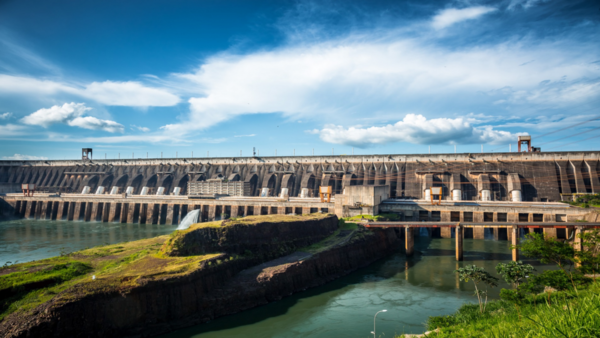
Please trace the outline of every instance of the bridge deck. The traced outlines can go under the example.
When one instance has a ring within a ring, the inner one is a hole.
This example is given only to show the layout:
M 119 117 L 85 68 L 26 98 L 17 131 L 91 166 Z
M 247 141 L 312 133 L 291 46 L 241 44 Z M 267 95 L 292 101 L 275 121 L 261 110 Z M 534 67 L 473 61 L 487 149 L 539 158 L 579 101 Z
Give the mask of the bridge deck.
M 406 227 L 417 228 L 455 227 L 459 225 L 463 227 L 503 228 L 511 228 L 515 226 L 518 228 L 564 228 L 581 226 L 588 229 L 593 228 L 600 228 L 600 223 L 576 222 L 571 223 L 563 222 L 424 222 L 407 221 L 403 222 L 357 222 L 368 228 L 381 228 L 398 227 L 402 228 Z

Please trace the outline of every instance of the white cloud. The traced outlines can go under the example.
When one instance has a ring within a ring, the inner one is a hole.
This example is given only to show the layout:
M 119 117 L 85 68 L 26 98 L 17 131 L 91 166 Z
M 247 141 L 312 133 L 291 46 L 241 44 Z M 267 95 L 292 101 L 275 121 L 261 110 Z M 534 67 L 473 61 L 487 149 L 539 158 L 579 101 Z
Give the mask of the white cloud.
M 150 130 L 149 128 L 140 126 L 132 125 L 131 124 L 131 129 L 134 130 L 136 130 L 144 132 L 149 132 Z
M 253 137 L 257 135 L 253 134 L 249 134 L 247 135 L 237 135 L 233 136 L 238 138 L 241 137 Z
M 104 82 L 94 82 L 88 85 L 82 90 L 76 90 L 75 92 L 84 97 L 92 99 L 103 104 L 117 106 L 171 106 L 176 105 L 180 101 L 179 97 L 163 89 L 147 87 L 140 83 L 136 82 L 118 82 L 106 81 Z
M 503 109 L 491 103 L 509 99 L 517 90 L 532 98 L 522 103 L 552 106 L 559 100 L 567 100 L 571 105 L 576 99 L 581 103 L 600 95 L 600 69 L 596 69 L 590 62 L 597 59 L 599 46 L 565 41 L 540 42 L 524 41 L 500 43 L 468 48 L 449 49 L 428 43 L 426 39 L 415 40 L 393 36 L 373 36 L 368 35 L 308 45 L 301 44 L 243 55 L 221 54 L 208 58 L 195 73 L 174 75 L 175 80 L 189 88 L 195 88 L 197 94 L 189 99 L 190 112 L 184 122 L 166 125 L 162 128 L 173 133 L 184 133 L 206 128 L 243 114 L 280 113 L 285 116 L 333 123 L 341 118 L 374 118 L 397 116 L 399 109 L 405 112 L 418 110 L 430 117 L 438 117 L 448 106 L 455 110 L 470 109 L 470 103 L 487 99 L 490 108 Z M 553 97 L 534 95 L 541 82 L 548 79 L 558 81 L 557 87 L 568 87 L 572 82 L 560 82 L 565 76 L 574 82 L 584 78 L 592 79 L 589 86 L 579 89 L 572 93 Z M 524 68 L 518 66 L 532 59 L 538 60 Z M 423 112 L 423 102 L 427 102 L 428 112 Z M 481 94 L 489 92 L 492 97 L 484 98 Z
M 0 115 L 0 119 L 8 119 L 12 117 L 14 115 L 10 112 L 6 112 L 1 114 Z
M 59 123 L 86 129 L 107 131 L 112 133 L 117 132 L 124 132 L 123 126 L 116 122 L 108 120 L 103 120 L 90 116 L 82 116 L 92 108 L 86 107 L 84 103 L 76 103 L 72 102 L 63 104 L 62 106 L 56 105 L 49 108 L 43 108 L 21 119 L 21 122 L 31 125 L 37 125 L 46 128 L 53 124 Z
M 434 16 L 432 22 L 432 26 L 436 29 L 442 29 L 450 26 L 454 24 L 462 21 L 475 19 L 485 14 L 498 10 L 494 7 L 482 6 L 475 6 L 473 7 L 464 8 L 460 9 L 452 8 L 442 10 L 438 14 Z
M 95 117 L 89 116 L 84 117 L 77 117 L 70 121 L 68 121 L 68 125 L 93 130 L 102 130 L 113 133 L 117 132 L 122 133 L 124 132 L 124 126 L 116 122 L 108 120 L 102 120 Z
M 66 103 L 61 106 L 57 105 L 53 106 L 50 108 L 43 108 L 21 119 L 21 122 L 31 125 L 38 125 L 46 128 L 53 124 L 60 123 L 65 124 L 78 117 L 83 115 L 87 111 L 92 108 L 86 107 L 84 103 L 76 103 L 72 102 L 70 103 Z
M 496 144 L 513 142 L 520 133 L 514 134 L 509 132 L 495 130 L 489 126 L 478 128 L 474 127 L 463 118 L 450 119 L 446 118 L 428 119 L 421 115 L 407 114 L 402 121 L 381 127 L 355 127 L 345 128 L 341 126 L 329 125 L 318 132 L 323 141 L 330 143 L 349 145 L 360 147 L 365 147 L 376 144 L 383 144 L 397 142 L 405 142 L 417 144 Z
M 23 94 L 33 94 L 47 96 L 51 96 L 59 94 L 68 94 L 90 99 L 102 104 L 116 106 L 132 106 L 137 107 L 160 106 L 172 106 L 180 103 L 180 98 L 164 88 L 155 88 L 146 86 L 141 83 L 132 81 L 122 82 L 107 81 L 101 82 L 93 82 L 83 86 L 74 84 L 70 84 L 56 81 L 35 79 L 29 77 L 15 76 L 0 74 L 0 93 Z
M 49 159 L 47 157 L 39 156 L 25 155 L 19 154 L 15 154 L 12 156 L 2 156 L 3 160 L 45 160 Z
M 6 124 L 8 125 L 0 125 L 0 138 L 5 137 L 14 136 L 18 136 L 26 134 L 26 129 L 28 129 L 24 126 L 11 124 Z

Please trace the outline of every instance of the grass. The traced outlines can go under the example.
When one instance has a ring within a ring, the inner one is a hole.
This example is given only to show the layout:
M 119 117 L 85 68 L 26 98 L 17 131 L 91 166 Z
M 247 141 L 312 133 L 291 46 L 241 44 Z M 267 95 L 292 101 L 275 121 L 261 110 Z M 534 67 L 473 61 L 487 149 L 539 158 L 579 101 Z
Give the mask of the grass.
M 0 269 L 0 321 L 11 313 L 28 311 L 43 303 L 51 300 L 59 294 L 66 301 L 98 292 L 124 291 L 146 282 L 154 280 L 164 281 L 200 270 L 205 265 L 210 266 L 213 260 L 217 264 L 239 258 L 219 253 L 214 253 L 181 257 L 166 255 L 160 250 L 164 243 L 178 235 L 191 230 L 176 231 L 169 235 L 135 241 L 97 247 L 37 261 L 12 265 Z M 282 222 L 326 218 L 328 214 L 313 214 L 301 216 L 271 215 L 267 216 L 253 216 L 225 221 L 224 227 L 239 224 L 253 225 L 263 222 Z M 194 224 L 190 230 L 205 227 L 223 227 L 223 221 Z M 346 225 L 349 230 L 353 225 Z M 207 264 L 202 263 L 211 259 Z M 65 290 L 69 291 L 61 294 Z
M 594 194 L 582 195 L 576 198 L 576 200 L 574 201 L 568 202 L 570 201 L 565 201 L 565 203 L 567 203 L 571 205 L 580 207 L 585 208 L 593 207 L 598 208 L 600 208 L 600 193 L 598 194 Z
M 600 283 L 590 285 L 587 290 L 580 290 L 578 294 L 568 291 L 531 296 L 519 305 L 502 300 L 489 303 L 486 312 L 481 315 L 477 304 L 465 304 L 455 314 L 448 316 L 430 317 L 427 322 L 427 330 L 439 329 L 438 333 L 430 333 L 427 337 L 488 337 L 492 338 L 517 337 L 567 337 L 571 338 L 600 337 Z
M 364 214 L 366 215 L 359 215 L 347 218 L 343 218 L 344 220 L 351 221 L 360 221 L 361 219 L 365 219 L 372 220 L 377 222 L 382 221 L 396 221 L 400 220 L 400 219 L 399 215 L 392 213 L 380 213 L 382 214 L 374 215 L 376 216 Z
M 201 268 L 201 262 L 222 255 L 218 253 L 186 257 L 165 257 L 160 254 L 159 249 L 169 236 L 161 236 L 153 238 L 92 248 L 57 257 L 27 263 L 17 264 L 0 270 L 0 320 L 16 311 L 27 311 L 53 298 L 58 294 L 69 288 L 76 288 L 78 293 L 67 297 L 79 297 L 96 291 L 121 290 L 135 285 L 137 281 L 146 280 L 167 279 L 196 271 Z

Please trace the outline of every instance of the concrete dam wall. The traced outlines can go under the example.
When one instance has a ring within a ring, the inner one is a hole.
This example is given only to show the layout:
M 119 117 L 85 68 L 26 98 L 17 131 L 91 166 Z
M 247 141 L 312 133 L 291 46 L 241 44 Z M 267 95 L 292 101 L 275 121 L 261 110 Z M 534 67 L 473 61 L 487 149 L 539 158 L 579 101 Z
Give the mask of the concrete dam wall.
M 389 187 L 389 197 L 421 199 L 428 198 L 429 188 L 441 186 L 442 200 L 487 200 L 510 201 L 517 197 L 524 201 L 558 201 L 569 198 L 574 194 L 600 193 L 600 152 L 564 152 L 528 153 L 515 153 L 396 155 L 258 157 L 140 159 L 60 161 L 0 161 L 0 185 L 13 186 L 24 183 L 34 183 L 38 191 L 50 191 L 60 189 L 66 192 L 80 193 L 85 186 L 89 186 L 92 194 L 102 185 L 107 193 L 117 186 L 121 194 L 129 187 L 133 187 L 133 195 L 140 194 L 144 186 L 150 188 L 153 193 L 163 186 L 165 194 L 170 194 L 177 187 L 181 188 L 181 194 L 186 194 L 188 181 L 203 181 L 220 178 L 229 181 L 249 182 L 251 196 L 259 196 L 262 188 L 269 188 L 271 196 L 278 195 L 283 188 L 288 188 L 289 196 L 300 196 L 302 189 L 307 189 L 308 197 L 317 197 L 319 186 L 331 186 L 334 194 L 342 194 L 344 187 L 358 185 L 385 185 Z

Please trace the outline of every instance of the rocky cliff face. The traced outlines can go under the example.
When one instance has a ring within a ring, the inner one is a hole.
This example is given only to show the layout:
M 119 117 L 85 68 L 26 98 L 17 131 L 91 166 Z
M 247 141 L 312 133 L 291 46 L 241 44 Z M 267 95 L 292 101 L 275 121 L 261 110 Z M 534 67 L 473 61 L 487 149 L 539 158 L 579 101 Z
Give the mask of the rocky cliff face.
M 317 242 L 332 234 L 338 227 L 338 218 L 333 215 L 321 215 L 316 214 L 308 216 L 269 216 L 247 217 L 240 220 L 219 222 L 219 226 L 211 227 L 200 224 L 201 227 L 194 228 L 184 231 L 180 231 L 163 246 L 163 252 L 170 256 L 180 256 L 197 255 L 215 252 L 224 252 L 232 254 L 244 254 L 251 253 L 269 259 L 281 256 Z M 255 220 L 261 220 L 256 224 Z
M 367 265 L 389 254 L 400 246 L 399 238 L 393 229 L 372 231 L 356 231 L 345 243 L 334 246 L 314 255 L 304 252 L 297 252 L 250 268 L 246 266 L 256 263 L 243 259 L 215 263 L 220 257 L 212 258 L 210 266 L 207 260 L 206 267 L 192 274 L 180 277 L 155 281 L 140 280 L 135 287 L 118 291 L 87 293 L 76 286 L 37 308 L 27 315 L 10 315 L 0 325 L 0 337 L 84 337 L 153 336 L 265 304 L 300 291 L 323 284 Z

